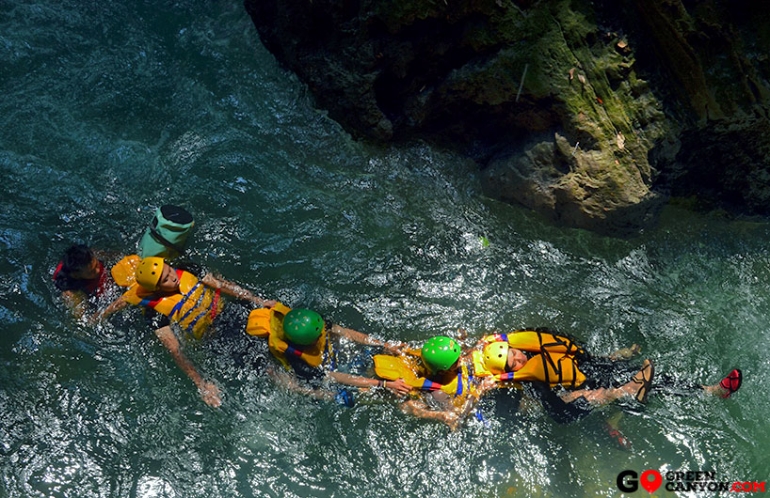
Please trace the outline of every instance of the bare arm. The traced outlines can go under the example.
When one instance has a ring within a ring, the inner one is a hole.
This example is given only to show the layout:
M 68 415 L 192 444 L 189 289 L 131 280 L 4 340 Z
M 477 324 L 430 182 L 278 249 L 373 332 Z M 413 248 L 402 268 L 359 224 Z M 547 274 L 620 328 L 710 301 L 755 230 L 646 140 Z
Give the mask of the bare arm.
M 206 285 L 215 289 L 219 289 L 222 293 L 241 299 L 250 301 L 260 306 L 267 307 L 275 306 L 276 300 L 265 300 L 255 295 L 251 292 L 241 287 L 234 283 L 215 277 L 210 274 L 208 274 L 203 277 L 202 282 Z
M 71 309 L 76 319 L 82 318 L 86 310 L 86 300 L 83 292 L 77 291 L 71 291 L 63 291 L 61 295 L 63 300 L 68 308 Z
M 331 329 L 331 333 L 332 333 L 363 345 L 378 346 L 382 347 L 387 351 L 394 354 L 401 354 L 408 345 L 401 342 L 396 342 L 384 341 L 358 331 L 334 324 Z
M 464 402 L 461 406 L 455 406 L 451 396 L 441 391 L 437 391 L 429 394 L 445 408 L 442 410 L 435 410 L 430 408 L 424 401 L 418 400 L 411 400 L 404 402 L 401 406 L 402 412 L 423 418 L 442 421 L 447 424 L 452 431 L 456 430 L 460 424 L 473 410 L 479 400 L 478 396 L 471 395 L 467 396 Z
M 104 309 L 103 311 L 95 313 L 90 320 L 93 324 L 103 320 L 107 318 L 114 313 L 121 310 L 129 305 L 123 296 L 120 296 Z
M 357 387 L 369 388 L 374 387 L 383 387 L 388 389 L 397 394 L 407 394 L 411 391 L 411 387 L 404 382 L 402 378 L 394 381 L 390 381 L 353 375 L 340 372 L 328 372 L 327 376 L 335 381 L 339 383 Z
M 451 431 L 458 429 L 461 420 L 460 416 L 455 409 L 449 409 L 441 411 L 430 409 L 424 402 L 416 400 L 410 400 L 401 404 L 401 409 L 404 413 L 421 418 L 441 421 L 448 425 Z
M 316 399 L 330 401 L 334 399 L 334 393 L 325 390 L 309 388 L 300 384 L 294 376 L 283 370 L 268 369 L 268 374 L 278 385 L 282 386 L 291 391 L 310 396 Z
M 220 392 L 217 386 L 211 382 L 205 381 L 194 366 L 182 352 L 178 340 L 169 326 L 165 326 L 155 331 L 157 336 L 170 353 L 175 362 L 194 383 L 198 389 L 202 398 L 209 406 L 218 407 L 221 405 Z

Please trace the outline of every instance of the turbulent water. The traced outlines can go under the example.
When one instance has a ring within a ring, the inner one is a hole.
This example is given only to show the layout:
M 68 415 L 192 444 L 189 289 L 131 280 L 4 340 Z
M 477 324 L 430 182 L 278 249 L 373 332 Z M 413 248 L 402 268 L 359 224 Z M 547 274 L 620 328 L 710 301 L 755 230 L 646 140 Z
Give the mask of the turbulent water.
M 770 323 L 768 223 L 733 222 L 668 208 L 659 226 L 626 241 L 554 227 L 526 211 L 483 198 L 470 163 L 422 144 L 381 149 L 355 142 L 314 105 L 306 89 L 265 51 L 239 2 L 124 2 L 0 0 L 0 248 L 0 497 L 359 497 L 618 496 L 617 476 L 622 470 L 713 471 L 714 481 L 765 481 L 770 473 L 767 333 Z M 252 364 L 265 346 L 242 334 L 186 346 L 189 357 L 225 392 L 222 409 L 209 409 L 134 310 L 95 328 L 73 320 L 50 282 L 54 266 L 71 242 L 84 242 L 109 253 L 110 262 L 131 251 L 156 208 L 163 203 L 182 204 L 198 221 L 188 257 L 214 272 L 287 305 L 311 307 L 336 322 L 387 339 L 407 340 L 417 345 L 432 335 L 465 328 L 471 337 L 528 326 L 546 326 L 575 335 L 598 354 L 637 342 L 659 371 L 705 383 L 715 382 L 736 365 L 744 370 L 744 388 L 731 399 L 653 396 L 645 410 L 605 407 L 577 424 L 559 425 L 526 398 L 519 411 L 507 395 L 482 402 L 482 421 L 473 417 L 457 431 L 401 414 L 393 397 L 364 394 L 355 408 L 313 400 L 277 387 Z M 620 449 L 607 435 L 603 424 L 623 413 L 619 427 L 634 444 L 631 451 Z

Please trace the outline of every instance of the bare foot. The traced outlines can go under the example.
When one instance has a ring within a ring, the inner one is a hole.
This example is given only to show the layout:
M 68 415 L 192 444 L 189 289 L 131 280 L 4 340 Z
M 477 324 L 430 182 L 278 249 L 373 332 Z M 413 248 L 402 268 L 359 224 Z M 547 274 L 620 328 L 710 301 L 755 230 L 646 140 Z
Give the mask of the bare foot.
M 609 358 L 614 361 L 629 359 L 638 354 L 641 350 L 641 346 L 637 344 L 634 344 L 630 347 L 622 348 L 610 354 Z

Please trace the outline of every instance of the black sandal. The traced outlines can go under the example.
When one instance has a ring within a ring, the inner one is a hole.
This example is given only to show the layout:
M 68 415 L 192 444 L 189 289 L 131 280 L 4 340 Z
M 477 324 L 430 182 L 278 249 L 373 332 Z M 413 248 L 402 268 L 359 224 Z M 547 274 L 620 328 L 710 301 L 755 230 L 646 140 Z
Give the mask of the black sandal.
M 650 390 L 652 386 L 652 381 L 654 377 L 654 366 L 651 360 L 646 360 L 646 362 L 640 371 L 637 372 L 632 379 L 633 382 L 637 384 L 641 384 L 634 398 L 641 404 L 646 404 Z M 645 376 L 645 372 L 649 370 L 649 376 Z M 641 375 L 641 379 L 636 378 Z

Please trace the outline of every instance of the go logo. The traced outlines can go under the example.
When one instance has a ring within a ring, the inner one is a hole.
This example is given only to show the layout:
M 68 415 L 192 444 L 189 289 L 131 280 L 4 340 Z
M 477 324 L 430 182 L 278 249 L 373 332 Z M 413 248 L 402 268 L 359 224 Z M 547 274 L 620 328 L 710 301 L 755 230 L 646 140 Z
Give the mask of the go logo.
M 640 484 L 647 492 L 652 493 L 656 491 L 661 486 L 663 479 L 659 471 L 650 469 L 643 472 L 640 477 L 634 470 L 626 470 L 621 472 L 617 478 L 617 485 L 620 491 L 630 493 L 637 491 Z

